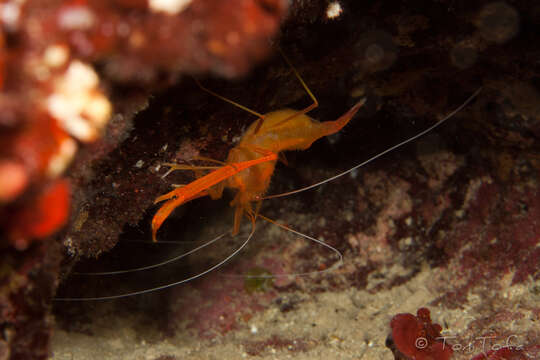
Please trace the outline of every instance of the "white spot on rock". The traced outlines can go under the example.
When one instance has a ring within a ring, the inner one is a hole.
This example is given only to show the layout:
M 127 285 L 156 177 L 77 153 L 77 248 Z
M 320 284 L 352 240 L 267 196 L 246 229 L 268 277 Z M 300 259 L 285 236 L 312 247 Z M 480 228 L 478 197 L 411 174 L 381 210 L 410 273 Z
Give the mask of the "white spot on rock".
M 66 30 L 85 30 L 90 28 L 94 25 L 95 19 L 95 15 L 88 7 L 84 6 L 69 6 L 60 12 L 58 19 L 58 23 L 60 27 Z
M 68 59 L 69 55 L 69 51 L 68 47 L 64 45 L 57 44 L 55 45 L 48 46 L 44 53 L 43 60 L 46 66 L 53 68 L 62 67 Z
M 0 23 L 10 30 L 13 31 L 17 29 L 21 11 L 20 9 L 25 1 L 23 0 L 15 0 L 7 2 L 0 4 Z
M 326 15 L 328 19 L 335 19 L 341 15 L 343 11 L 341 5 L 338 1 L 334 1 L 330 3 L 329 4 L 326 11 Z
M 50 158 L 48 166 L 47 173 L 50 177 L 56 177 L 63 173 L 64 171 L 71 162 L 77 150 L 77 146 L 76 142 L 72 139 L 66 136 L 66 138 L 62 141 L 56 154 L 55 154 Z
M 76 60 L 71 62 L 64 75 L 56 81 L 54 91 L 47 99 L 47 108 L 50 114 L 57 119 L 60 125 L 69 133 L 73 136 L 82 141 L 92 141 L 96 139 L 100 131 L 109 119 L 112 108 L 107 98 L 102 94 L 98 88 L 99 81 L 97 75 L 90 66 Z
M 187 7 L 188 7 L 192 0 L 148 0 L 149 6 L 150 9 L 156 12 L 163 12 L 168 14 L 173 15 L 177 14 L 182 11 Z

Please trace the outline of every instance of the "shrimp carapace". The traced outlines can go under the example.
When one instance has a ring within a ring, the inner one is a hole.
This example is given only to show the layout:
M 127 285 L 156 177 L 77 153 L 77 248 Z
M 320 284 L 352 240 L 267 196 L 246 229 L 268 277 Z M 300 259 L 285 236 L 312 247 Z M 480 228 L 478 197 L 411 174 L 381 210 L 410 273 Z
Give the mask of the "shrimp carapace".
M 152 237 L 155 242 L 157 231 L 165 220 L 174 209 L 184 203 L 203 196 L 210 196 L 214 199 L 221 198 L 224 187 L 237 189 L 237 193 L 230 206 L 236 206 L 233 235 L 238 233 L 242 216 L 246 213 L 255 223 L 255 217 L 249 214 L 254 214 L 251 203 L 260 201 L 267 189 L 277 161 L 279 152 L 287 150 L 303 150 L 309 148 L 313 142 L 320 138 L 337 132 L 346 125 L 364 103 L 363 99 L 355 105 L 350 110 L 335 121 L 319 122 L 298 111 L 288 109 L 272 112 L 265 115 L 261 125 L 257 120 L 250 126 L 237 146 L 230 150 L 226 164 L 190 183 L 157 198 L 155 202 L 167 201 L 158 211 L 152 219 Z M 185 169 L 197 170 L 198 167 L 175 166 L 171 163 L 172 170 Z
M 335 121 L 318 122 L 305 114 L 319 105 L 317 100 L 288 59 L 283 56 L 312 100 L 312 104 L 302 110 L 285 109 L 272 112 L 263 115 L 211 91 L 205 88 L 197 81 L 198 85 L 205 91 L 258 117 L 256 121 L 248 128 L 238 145 L 230 150 L 224 165 L 219 167 L 189 184 L 185 185 L 157 198 L 155 202 L 167 200 L 158 211 L 152 221 L 152 235 L 155 242 L 157 231 L 169 214 L 177 207 L 188 201 L 207 195 L 214 199 L 220 198 L 225 187 L 238 190 L 231 204 L 235 208 L 233 235 L 238 233 L 242 217 L 246 215 L 250 218 L 254 227 L 261 201 L 269 185 L 280 152 L 290 150 L 304 150 L 310 147 L 313 142 L 322 137 L 338 132 L 347 124 L 365 102 L 364 98 Z M 172 170 L 193 170 L 197 172 L 208 167 L 186 166 L 178 166 L 170 163 Z M 258 203 L 255 212 L 252 207 L 254 201 Z M 212 161 L 217 163 L 221 161 Z
M 237 146 L 230 150 L 227 160 L 228 165 L 255 159 L 261 156 L 252 148 L 262 148 L 277 154 L 282 151 L 293 150 L 304 150 L 310 147 L 313 142 L 320 138 L 337 132 L 346 125 L 364 103 L 364 99 L 355 105 L 350 110 L 335 121 L 319 122 L 302 113 L 289 109 L 281 110 L 265 114 L 262 124 L 257 121 L 250 126 Z M 226 187 L 237 189 L 237 193 L 230 206 L 236 206 L 233 234 L 238 233 L 242 214 L 251 212 L 251 203 L 261 201 L 269 186 L 271 177 L 274 171 L 276 160 L 259 163 L 236 174 L 227 180 Z

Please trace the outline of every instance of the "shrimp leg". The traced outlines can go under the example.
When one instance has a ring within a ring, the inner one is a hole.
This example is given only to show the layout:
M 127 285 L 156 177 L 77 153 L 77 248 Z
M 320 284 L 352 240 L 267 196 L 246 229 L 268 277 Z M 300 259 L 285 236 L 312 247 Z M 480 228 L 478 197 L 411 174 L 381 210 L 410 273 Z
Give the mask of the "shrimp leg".
M 275 161 L 279 157 L 275 152 L 263 151 L 266 155 L 257 159 L 228 164 L 215 170 L 204 176 L 184 186 L 175 189 L 170 192 L 159 197 L 155 201 L 155 203 L 167 200 L 161 207 L 154 216 L 152 220 L 152 238 L 155 243 L 156 240 L 156 234 L 161 225 L 174 209 L 182 204 L 202 196 L 210 195 L 209 188 L 233 176 L 239 172 L 248 168 L 264 162 Z

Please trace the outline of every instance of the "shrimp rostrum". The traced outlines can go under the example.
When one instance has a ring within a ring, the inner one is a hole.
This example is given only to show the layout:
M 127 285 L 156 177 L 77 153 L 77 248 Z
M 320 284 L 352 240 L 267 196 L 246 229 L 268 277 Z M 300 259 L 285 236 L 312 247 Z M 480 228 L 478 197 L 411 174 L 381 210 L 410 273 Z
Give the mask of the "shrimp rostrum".
M 155 202 L 166 201 L 160 208 L 152 219 L 152 238 L 156 242 L 156 233 L 165 220 L 175 208 L 187 202 L 202 196 L 209 196 L 213 199 L 221 198 L 224 188 L 236 189 L 236 194 L 230 205 L 235 207 L 233 235 L 238 233 L 243 215 L 248 216 L 254 227 L 261 202 L 269 186 L 280 152 L 290 150 L 304 150 L 310 147 L 313 142 L 320 138 L 340 131 L 351 119 L 364 103 L 365 99 L 361 100 L 335 121 L 318 122 L 305 114 L 318 106 L 318 102 L 298 73 L 286 58 L 285 58 L 302 85 L 313 101 L 311 105 L 302 110 L 283 109 L 265 114 L 260 114 L 221 96 L 199 85 L 204 90 L 219 98 L 256 115 L 258 119 L 247 129 L 237 146 L 231 149 L 225 162 L 202 158 L 220 164 L 209 173 L 186 185 L 179 187 L 168 193 L 157 198 Z M 193 170 L 197 173 L 210 167 L 188 166 L 168 163 L 172 170 Z M 257 204 L 254 209 L 253 203 Z

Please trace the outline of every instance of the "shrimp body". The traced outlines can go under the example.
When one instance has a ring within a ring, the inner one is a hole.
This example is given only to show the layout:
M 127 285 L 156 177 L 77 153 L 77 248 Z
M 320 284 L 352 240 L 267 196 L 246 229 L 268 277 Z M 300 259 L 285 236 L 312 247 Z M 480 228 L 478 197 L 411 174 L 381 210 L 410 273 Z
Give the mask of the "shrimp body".
M 280 152 L 288 150 L 304 150 L 310 147 L 313 142 L 322 137 L 338 132 L 348 123 L 364 103 L 365 99 L 361 100 L 347 112 L 335 121 L 318 122 L 305 114 L 318 106 L 318 101 L 289 60 L 282 52 L 283 57 L 287 62 L 297 78 L 313 101 L 311 105 L 302 110 L 283 109 L 265 114 L 261 114 L 205 88 L 197 81 L 198 86 L 203 90 L 259 118 L 248 128 L 238 145 L 231 149 L 225 162 L 207 159 L 224 165 L 206 175 L 183 187 L 178 188 L 163 196 L 157 198 L 156 202 L 168 200 L 158 211 L 152 221 L 152 231 L 154 242 L 156 232 L 166 218 L 177 206 L 199 197 L 208 195 L 213 199 L 221 198 L 224 188 L 228 187 L 237 191 L 231 205 L 235 207 L 233 235 L 238 233 L 243 214 L 251 219 L 253 227 L 259 211 L 253 211 L 251 204 L 256 201 L 259 205 L 268 188 Z M 187 169 L 197 171 L 206 168 L 194 166 L 180 166 L 173 164 L 170 170 L 181 169 Z
M 230 206 L 236 206 L 234 221 L 233 235 L 238 233 L 242 217 L 246 213 L 255 223 L 255 216 L 251 204 L 253 202 L 260 202 L 270 183 L 271 177 L 274 171 L 279 152 L 287 150 L 303 150 L 309 148 L 313 142 L 322 137 L 335 133 L 345 126 L 363 104 L 363 100 L 353 106 L 350 110 L 335 121 L 319 122 L 307 116 L 304 112 L 288 109 L 276 111 L 264 115 L 262 125 L 259 119 L 249 127 L 238 145 L 230 150 L 225 165 L 194 181 L 157 198 L 155 202 L 167 200 L 158 211 L 152 221 L 152 234 L 155 242 L 157 230 L 173 210 L 184 203 L 196 198 L 209 195 L 213 199 L 221 198 L 224 187 L 236 189 L 237 193 Z
M 256 159 L 262 157 L 256 149 L 262 149 L 277 154 L 282 151 L 291 150 L 304 150 L 310 147 L 313 142 L 320 138 L 337 132 L 345 126 L 365 101 L 361 101 L 335 121 L 319 122 L 296 110 L 286 109 L 273 112 L 264 115 L 264 120 L 261 126 L 256 120 L 248 129 L 237 146 L 230 150 L 226 163 L 233 164 Z M 236 195 L 230 206 L 236 206 L 235 221 L 233 235 L 238 232 L 243 212 L 251 213 L 251 202 L 260 201 L 266 192 L 275 168 L 276 160 L 259 163 L 236 174 L 227 180 L 226 186 L 237 190 Z

